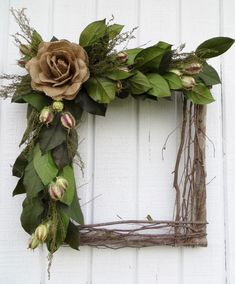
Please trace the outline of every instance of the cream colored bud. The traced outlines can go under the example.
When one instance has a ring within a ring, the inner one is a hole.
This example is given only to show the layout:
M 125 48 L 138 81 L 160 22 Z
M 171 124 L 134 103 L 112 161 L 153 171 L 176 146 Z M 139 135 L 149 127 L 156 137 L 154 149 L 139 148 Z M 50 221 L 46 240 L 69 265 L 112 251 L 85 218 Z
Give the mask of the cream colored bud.
M 183 87 L 186 89 L 190 89 L 189 90 L 193 88 L 194 87 L 196 83 L 194 78 L 190 76 L 183 76 L 181 79 Z

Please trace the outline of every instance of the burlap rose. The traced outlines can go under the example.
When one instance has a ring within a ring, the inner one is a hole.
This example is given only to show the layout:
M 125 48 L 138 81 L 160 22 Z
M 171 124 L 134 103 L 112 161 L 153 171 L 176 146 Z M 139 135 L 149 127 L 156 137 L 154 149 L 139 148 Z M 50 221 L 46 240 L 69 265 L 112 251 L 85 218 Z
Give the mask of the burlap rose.
M 89 78 L 88 59 L 86 52 L 82 47 L 74 43 L 64 40 L 51 42 L 45 42 L 41 43 L 36 57 L 27 62 L 26 67 L 32 79 L 31 85 L 34 90 L 42 91 L 43 92 L 54 100 L 59 100 L 63 99 L 70 100 L 74 99 L 82 84 L 84 82 Z

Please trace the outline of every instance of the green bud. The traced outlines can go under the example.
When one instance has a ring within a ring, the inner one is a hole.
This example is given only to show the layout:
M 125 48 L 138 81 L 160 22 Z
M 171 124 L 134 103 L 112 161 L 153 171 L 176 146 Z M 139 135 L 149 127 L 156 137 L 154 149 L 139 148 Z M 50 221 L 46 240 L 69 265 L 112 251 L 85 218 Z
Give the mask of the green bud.
M 61 112 L 63 110 L 64 106 L 63 102 L 61 101 L 54 101 L 52 105 L 53 110 L 57 112 Z

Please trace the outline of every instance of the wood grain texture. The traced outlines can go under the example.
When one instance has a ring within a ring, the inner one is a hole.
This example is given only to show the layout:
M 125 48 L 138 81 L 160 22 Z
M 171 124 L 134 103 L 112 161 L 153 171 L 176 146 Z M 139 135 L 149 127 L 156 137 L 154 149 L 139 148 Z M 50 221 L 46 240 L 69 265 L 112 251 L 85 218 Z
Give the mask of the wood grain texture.
M 54 257 L 51 282 L 47 280 L 46 267 L 46 249 L 32 252 L 26 250 L 28 236 L 21 229 L 19 218 L 22 197 L 11 198 L 11 193 L 16 181 L 11 175 L 11 165 L 19 152 L 18 144 L 25 125 L 25 107 L 21 105 L 11 105 L 6 101 L 0 102 L 0 255 L 0 283 L 7 284 L 55 283 L 98 284 L 176 284 L 211 284 L 235 283 L 235 273 L 233 268 L 235 264 L 235 225 L 234 221 L 235 207 L 235 186 L 234 113 L 235 103 L 233 88 L 235 64 L 234 57 L 234 47 L 221 61 L 217 59 L 211 61 L 218 71 L 222 62 L 223 87 L 221 101 L 221 86 L 212 89 L 217 101 L 208 107 L 208 118 L 207 125 L 208 135 L 215 145 L 215 157 L 211 143 L 207 140 L 207 182 L 216 177 L 208 186 L 207 208 L 208 212 L 208 248 L 173 248 L 161 247 L 117 250 L 82 248 L 78 253 L 64 246 Z M 114 101 L 110 106 L 106 118 L 84 115 L 82 124 L 79 128 L 80 145 L 79 149 L 86 166 L 83 175 L 76 167 L 77 175 L 78 193 L 87 223 L 134 218 L 144 219 L 148 214 L 157 219 L 171 219 L 174 205 L 174 193 L 171 176 L 175 160 L 178 138 L 177 131 L 170 138 L 162 161 L 161 150 L 167 136 L 179 123 L 181 115 L 177 99 L 172 102 L 137 102 L 132 99 Z M 187 50 L 191 51 L 200 43 L 207 38 L 220 35 L 235 37 L 234 0 L 200 0 L 196 1 L 176 0 L 132 0 L 128 1 L 122 0 L 43 0 L 39 1 L 21 0 L 0 0 L 0 70 L 6 72 L 23 72 L 15 63 L 19 52 L 8 35 L 16 32 L 17 26 L 7 10 L 12 6 L 16 8 L 25 7 L 33 25 L 47 41 L 54 35 L 61 39 L 66 38 L 77 43 L 81 29 L 93 20 L 115 16 L 115 22 L 126 24 L 126 30 L 139 25 L 136 39 L 131 42 L 130 47 L 144 44 L 149 45 L 161 40 L 177 44 L 187 42 Z

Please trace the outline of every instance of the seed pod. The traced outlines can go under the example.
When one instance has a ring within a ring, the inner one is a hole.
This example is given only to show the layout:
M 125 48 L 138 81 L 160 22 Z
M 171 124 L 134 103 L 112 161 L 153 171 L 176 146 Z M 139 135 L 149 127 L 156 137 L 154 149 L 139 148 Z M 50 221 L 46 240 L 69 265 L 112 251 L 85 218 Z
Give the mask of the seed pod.
M 41 112 L 39 117 L 39 121 L 42 123 L 47 125 L 52 122 L 54 118 L 54 114 L 50 107 L 44 107 Z
M 190 64 L 186 64 L 184 67 L 184 73 L 190 75 L 198 74 L 202 69 L 202 64 L 198 63 L 192 63 Z
M 36 238 L 37 239 L 42 242 L 44 242 L 46 240 L 48 233 L 48 228 L 45 224 L 41 224 L 36 228 L 35 232 L 35 236 Z
M 194 78 L 190 76 L 183 76 L 181 79 L 183 87 L 186 89 L 190 90 L 194 87 L 196 83 Z
M 117 54 L 117 58 L 120 63 L 126 63 L 128 59 L 128 54 L 125 52 L 121 52 Z
M 63 110 L 64 106 L 63 102 L 61 101 L 54 101 L 52 105 L 52 109 L 57 112 L 61 112 Z
M 34 234 L 33 234 L 29 240 L 28 244 L 28 248 L 30 249 L 34 249 L 39 245 L 40 241 L 36 238 Z
M 69 185 L 68 181 L 64 178 L 60 176 L 59 175 L 56 179 L 56 184 L 55 182 L 56 186 L 57 186 L 64 190 L 65 192 L 66 190 L 67 189 Z
M 62 124 L 65 128 L 70 129 L 74 128 L 76 125 L 76 121 L 72 114 L 69 112 L 64 112 L 61 116 L 61 122 Z
M 48 190 L 51 198 L 56 201 L 61 200 L 63 198 L 64 194 L 64 190 L 58 186 L 57 187 L 56 183 L 52 182 L 50 185 Z

